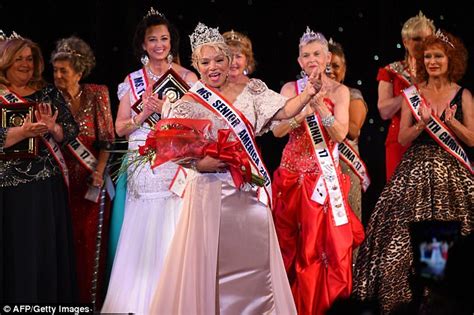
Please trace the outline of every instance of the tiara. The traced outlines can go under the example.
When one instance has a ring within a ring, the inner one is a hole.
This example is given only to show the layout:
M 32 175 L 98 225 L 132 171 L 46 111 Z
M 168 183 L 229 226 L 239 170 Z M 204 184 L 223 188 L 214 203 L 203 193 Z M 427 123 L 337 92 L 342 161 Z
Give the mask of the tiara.
M 317 41 L 328 42 L 322 33 L 312 31 L 309 27 L 308 25 L 305 32 L 300 39 L 300 45 L 303 45 L 308 43 L 308 42 L 316 40 Z
M 161 13 L 157 10 L 156 10 L 152 7 L 151 6 L 147 13 L 144 17 L 145 18 L 147 18 L 151 16 L 156 15 L 162 18 L 165 18 L 164 14 Z
M 225 43 L 224 37 L 220 34 L 218 28 L 212 28 L 208 27 L 202 23 L 199 22 L 194 31 L 190 36 L 191 47 L 193 51 L 198 47 L 204 44 L 217 43 Z
M 433 20 L 429 19 L 425 16 L 421 10 L 420 10 L 417 16 L 411 18 L 405 23 L 404 28 L 407 29 L 415 22 L 418 21 L 424 21 L 428 24 L 432 24 L 434 23 Z
M 6 35 L 3 30 L 0 30 L 0 41 L 7 41 L 13 39 L 23 39 L 23 37 L 18 34 L 14 31 L 12 32 L 10 36 L 6 36 Z
M 436 37 L 453 48 L 454 50 L 455 46 L 449 41 L 449 38 L 439 29 L 438 29 L 435 34 Z
M 68 43 L 64 43 L 58 48 L 57 53 L 61 53 L 69 55 L 73 55 L 79 57 L 83 57 L 83 55 L 77 51 L 71 48 Z
M 230 31 L 230 35 L 227 35 L 226 38 L 227 40 L 236 41 L 241 41 L 241 37 L 237 35 L 233 29 Z
M 331 36 L 328 42 L 329 45 L 335 45 L 336 43 Z

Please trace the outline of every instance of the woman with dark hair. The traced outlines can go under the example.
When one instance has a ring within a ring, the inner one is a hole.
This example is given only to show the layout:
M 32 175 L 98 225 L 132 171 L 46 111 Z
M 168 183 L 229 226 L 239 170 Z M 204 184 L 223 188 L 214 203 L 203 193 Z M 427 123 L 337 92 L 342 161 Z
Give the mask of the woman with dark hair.
M 403 90 L 404 100 L 402 107 L 399 140 L 402 145 L 411 142 L 412 144 L 405 154 L 393 176 L 384 189 L 369 220 L 366 239 L 360 248 L 355 270 L 354 293 L 357 298 L 364 300 L 378 300 L 383 312 L 388 314 L 396 310 L 399 305 L 411 303 L 417 296 L 411 281 L 414 275 L 414 265 L 409 228 L 412 223 L 422 221 L 460 221 L 462 235 L 468 235 L 474 228 L 474 172 L 470 160 L 472 156 L 468 151 L 474 144 L 474 111 L 471 92 L 457 84 L 465 72 L 467 64 L 467 52 L 461 40 L 448 33 L 439 31 L 425 39 L 416 55 L 417 75 L 420 83 Z
M 169 162 L 151 171 L 150 164 L 145 163 L 130 165 L 128 169 L 124 217 L 113 265 L 107 294 L 102 312 L 120 312 L 147 313 L 152 293 L 159 278 L 163 262 L 178 219 L 182 199 L 168 189 L 178 167 L 175 163 Z M 180 77 L 190 85 L 197 80 L 196 75 L 173 61 L 178 51 L 176 31 L 163 14 L 151 8 L 138 25 L 135 34 L 134 43 L 135 49 L 143 64 L 143 68 L 129 74 L 119 86 L 118 95 L 120 102 L 115 127 L 118 136 L 126 136 L 129 150 L 135 150 L 145 142 L 150 127 L 146 121 L 152 113 L 161 113 L 163 102 L 151 89 L 154 83 L 171 67 Z M 139 100 L 143 101 L 143 110 L 137 114 L 131 107 Z M 128 156 L 128 161 L 136 161 L 136 156 Z
M 13 33 L 11 37 L 0 39 L 0 103 L 4 104 L 37 103 L 34 113 L 36 120 L 32 121 L 33 112 L 25 116 L 17 115 L 19 122 L 12 127 L 0 127 L 0 283 L 0 303 L 77 303 L 76 275 L 68 195 L 69 176 L 60 147 L 75 138 L 78 133 L 78 127 L 61 93 L 53 86 L 45 83 L 42 77 L 44 62 L 39 46 L 30 40 Z M 10 156 L 5 150 L 34 136 L 38 144 L 37 154 L 32 158 Z
M 100 207 L 99 196 L 100 188 L 104 186 L 104 182 L 107 175 L 106 170 L 110 147 L 115 136 L 111 111 L 109 93 L 107 86 L 95 84 L 81 84 L 80 81 L 87 77 L 95 65 L 95 57 L 91 48 L 85 41 L 75 36 L 58 40 L 56 47 L 51 56 L 51 62 L 53 66 L 55 84 L 68 102 L 71 111 L 80 128 L 79 136 L 65 150 L 65 158 L 71 180 L 69 193 L 75 245 L 80 299 L 81 303 L 93 303 L 99 307 L 101 303 L 100 299 L 103 295 L 102 288 L 104 283 L 105 259 L 107 239 L 107 231 L 110 206 L 110 198 L 106 197 L 104 206 Z M 97 242 L 100 242 L 100 252 L 96 254 Z M 87 194 L 93 191 L 98 193 Z

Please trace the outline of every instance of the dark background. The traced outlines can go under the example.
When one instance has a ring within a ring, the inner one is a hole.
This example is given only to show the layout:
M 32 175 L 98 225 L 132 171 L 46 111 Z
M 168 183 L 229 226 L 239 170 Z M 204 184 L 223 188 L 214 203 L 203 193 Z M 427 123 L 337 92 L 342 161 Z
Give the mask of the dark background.
M 136 70 L 140 65 L 133 55 L 131 44 L 135 27 L 151 6 L 163 13 L 177 26 L 181 35 L 180 55 L 182 64 L 191 70 L 189 36 L 198 22 L 214 27 L 218 26 L 221 32 L 233 29 L 247 34 L 253 42 L 257 68 L 253 76 L 262 79 L 272 90 L 279 91 L 284 82 L 294 80 L 301 70 L 296 62 L 299 38 L 308 26 L 341 43 L 345 50 L 348 67 L 345 83 L 361 90 L 369 106 L 369 113 L 360 138 L 361 155 L 368 167 L 373 183 L 363 197 L 364 222 L 372 209 L 385 183 L 384 144 L 388 122 L 381 120 L 377 110 L 377 84 L 376 77 L 378 68 L 405 56 L 400 34 L 402 24 L 421 10 L 440 27 L 460 37 L 470 52 L 474 48 L 472 14 L 474 10 L 474 1 L 461 5 L 460 1 L 405 1 L 387 0 L 378 2 L 370 1 L 263 1 L 259 0 L 235 1 L 214 0 L 208 1 L 135 1 L 90 0 L 76 1 L 26 1 L 0 0 L 0 28 L 8 34 L 14 31 L 39 43 L 43 50 L 46 63 L 45 76 L 52 83 L 52 69 L 48 59 L 57 39 L 74 35 L 81 37 L 91 45 L 96 55 L 97 65 L 92 74 L 84 82 L 105 84 L 109 87 L 114 115 L 117 109 L 118 101 L 116 96 L 117 86 L 129 72 Z M 276 139 L 270 133 L 259 140 L 269 171 L 273 172 L 278 165 L 286 139 Z M 468 70 L 461 84 L 472 90 L 473 80 L 472 61 L 470 61 Z

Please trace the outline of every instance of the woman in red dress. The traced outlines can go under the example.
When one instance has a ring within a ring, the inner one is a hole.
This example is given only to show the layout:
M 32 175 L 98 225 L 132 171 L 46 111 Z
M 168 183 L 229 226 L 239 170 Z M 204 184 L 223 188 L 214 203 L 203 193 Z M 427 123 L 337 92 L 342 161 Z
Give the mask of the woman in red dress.
M 315 33 L 308 28 L 300 41 L 298 61 L 305 74 L 300 80 L 286 83 L 280 93 L 290 98 L 300 94 L 306 83 L 308 73 L 319 72 L 321 87 L 315 106 L 315 113 L 308 104 L 296 117 L 282 123 L 273 129 L 275 136 L 280 137 L 290 132 L 289 141 L 284 150 L 280 166 L 274 174 L 273 188 L 274 210 L 274 219 L 280 246 L 296 305 L 298 314 L 323 314 L 337 298 L 348 298 L 351 292 L 352 280 L 352 248 L 363 240 L 363 228 L 347 202 L 347 195 L 349 188 L 349 179 L 341 173 L 338 161 L 337 143 L 343 141 L 348 133 L 350 92 L 347 87 L 329 78 L 323 71 L 331 59 L 327 41 L 321 33 Z M 318 132 L 311 121 L 312 117 L 320 121 Z M 326 146 L 325 150 L 320 146 L 324 141 Z
M 391 177 L 399 163 L 409 144 L 404 146 L 398 142 L 398 137 L 400 126 L 400 121 L 401 105 L 403 101 L 403 97 L 401 91 L 414 83 L 414 79 L 416 75 L 416 66 L 415 51 L 424 38 L 434 33 L 435 29 L 433 22 L 424 16 L 421 10 L 418 15 L 410 18 L 405 22 L 402 28 L 401 34 L 406 53 L 404 60 L 394 62 L 380 69 L 377 76 L 379 82 L 378 91 L 378 109 L 382 119 L 386 120 L 391 119 L 391 121 L 385 144 L 386 150 L 386 180 L 388 181 Z
M 95 64 L 95 59 L 90 46 L 77 36 L 59 40 L 51 58 L 54 70 L 54 82 L 57 88 L 61 91 L 68 102 L 72 113 L 80 128 L 80 132 L 77 138 L 64 151 L 64 156 L 69 170 L 70 182 L 69 192 L 75 245 L 77 270 L 80 293 L 80 302 L 85 303 L 93 303 L 100 307 L 100 298 L 102 294 L 106 247 L 107 242 L 106 238 L 110 205 L 110 199 L 106 197 L 105 206 L 100 214 L 100 200 L 89 200 L 84 197 L 90 188 L 99 188 L 104 186 L 107 162 L 109 155 L 106 149 L 110 147 L 114 137 L 113 121 L 111 113 L 109 94 L 106 85 L 86 84 L 80 84 L 80 80 L 84 79 L 91 71 Z M 97 263 L 97 255 L 101 255 Z M 97 243 L 100 239 L 100 249 Z M 99 222 L 101 215 L 103 221 Z M 101 253 L 95 253 L 99 249 Z M 99 273 L 94 275 L 95 271 Z

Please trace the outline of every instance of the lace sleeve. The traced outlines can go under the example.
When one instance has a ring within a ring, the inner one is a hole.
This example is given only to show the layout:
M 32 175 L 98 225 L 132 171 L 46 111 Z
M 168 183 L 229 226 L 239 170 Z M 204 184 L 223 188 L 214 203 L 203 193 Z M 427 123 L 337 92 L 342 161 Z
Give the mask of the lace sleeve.
M 131 90 L 129 89 L 131 88 L 129 83 L 128 80 L 124 82 L 123 82 L 118 85 L 117 95 L 119 100 L 121 100 L 124 95 Z
M 275 115 L 281 108 L 285 106 L 287 99 L 285 96 L 283 96 L 268 88 L 264 82 L 256 79 L 253 79 L 249 82 L 248 86 L 250 93 L 254 95 L 254 104 L 256 116 L 256 134 L 260 135 L 271 130 L 272 126 L 270 123 Z
M 183 118 L 204 119 L 209 118 L 209 113 L 205 111 L 203 107 L 196 103 L 185 100 L 179 100 L 174 103 L 170 104 L 170 108 L 168 116 L 170 118 Z

